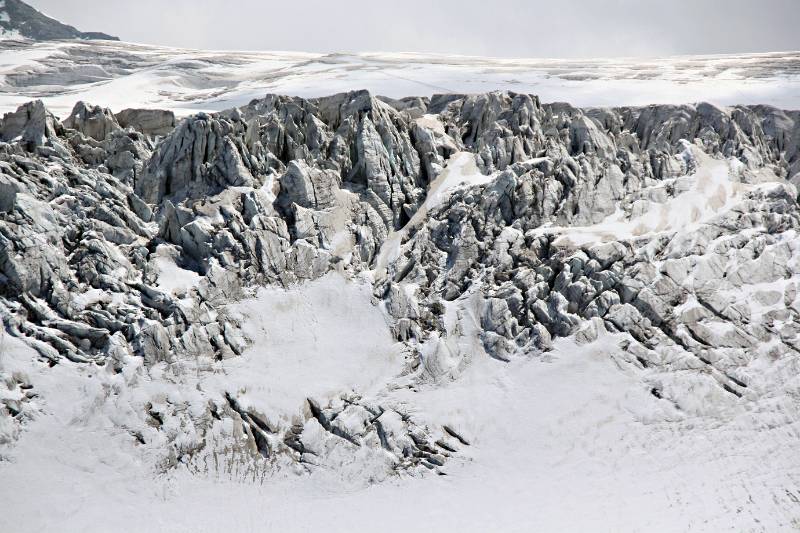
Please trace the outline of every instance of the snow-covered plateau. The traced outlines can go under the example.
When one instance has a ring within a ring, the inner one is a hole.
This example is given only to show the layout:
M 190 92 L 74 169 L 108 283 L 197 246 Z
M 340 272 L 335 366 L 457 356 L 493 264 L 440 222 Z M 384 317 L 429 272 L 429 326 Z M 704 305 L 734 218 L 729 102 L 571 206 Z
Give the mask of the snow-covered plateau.
M 0 47 L 0 162 L 0 531 L 195 532 L 239 531 L 776 532 L 800 530 L 800 114 L 799 53 L 604 61 L 510 60 L 391 54 L 336 55 L 190 51 L 106 41 L 4 41 Z
M 581 107 L 689 103 L 707 101 L 720 105 L 763 104 L 786 109 L 800 109 L 800 52 L 650 58 L 573 60 L 553 59 L 505 59 L 424 54 L 374 53 L 344 54 L 208 51 L 181 49 L 108 41 L 51 41 L 43 42 L 0 40 L 0 110 L 9 111 L 32 99 L 42 99 L 55 114 L 65 117 L 79 99 L 117 110 L 136 107 L 170 109 L 182 116 L 201 111 L 212 112 L 246 104 L 268 92 L 303 97 L 317 97 L 364 88 L 376 95 L 397 98 L 448 93 L 477 93 L 500 90 L 539 95 L 543 102 L 565 101 Z

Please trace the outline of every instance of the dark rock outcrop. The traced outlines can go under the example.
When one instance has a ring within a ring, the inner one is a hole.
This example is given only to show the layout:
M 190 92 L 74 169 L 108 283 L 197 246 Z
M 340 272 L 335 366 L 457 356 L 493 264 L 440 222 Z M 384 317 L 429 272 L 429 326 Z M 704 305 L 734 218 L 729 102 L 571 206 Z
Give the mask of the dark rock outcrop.
M 110 40 L 118 41 L 119 38 L 99 32 L 82 32 L 71 26 L 62 23 L 45 15 L 21 0 L 5 0 L 0 12 L 7 14 L 0 21 L 0 27 L 6 35 L 16 35 L 20 37 L 40 41 L 67 39 Z

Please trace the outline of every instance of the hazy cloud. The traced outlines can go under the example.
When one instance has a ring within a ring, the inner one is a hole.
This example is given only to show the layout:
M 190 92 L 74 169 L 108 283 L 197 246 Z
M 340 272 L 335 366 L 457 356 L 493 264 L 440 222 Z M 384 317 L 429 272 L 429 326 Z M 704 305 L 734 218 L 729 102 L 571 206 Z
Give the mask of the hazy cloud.
M 403 51 L 452 53 L 514 57 L 580 57 L 723 53 L 800 50 L 800 0 L 512 0 L 500 1 L 472 0 L 296 0 L 292 1 L 232 0 L 28 0 L 32 5 L 52 16 L 86 31 L 105 31 L 129 41 L 195 48 L 317 51 Z

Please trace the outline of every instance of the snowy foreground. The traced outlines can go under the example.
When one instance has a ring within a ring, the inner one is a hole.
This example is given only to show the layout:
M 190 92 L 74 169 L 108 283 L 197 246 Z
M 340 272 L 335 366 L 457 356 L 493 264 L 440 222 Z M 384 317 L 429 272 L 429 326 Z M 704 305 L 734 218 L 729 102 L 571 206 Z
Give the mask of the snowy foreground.
M 721 105 L 744 104 L 768 104 L 784 109 L 800 109 L 800 52 L 638 59 L 557 60 L 553 59 L 499 59 L 421 54 L 322 54 L 279 52 L 226 52 L 189 50 L 102 41 L 38 42 L 0 41 L 0 111 L 10 111 L 33 98 L 41 98 L 55 114 L 66 117 L 76 101 L 82 100 L 118 111 L 136 107 L 170 109 L 181 115 L 202 111 L 218 111 L 245 104 L 270 92 L 312 98 L 361 88 L 386 97 L 429 96 L 436 93 L 476 93 L 505 90 L 539 95 L 543 102 L 564 101 L 581 107 L 688 103 L 707 101 Z
M 727 408 L 724 422 L 717 417 L 685 416 L 641 386 L 640 376 L 625 363 L 614 335 L 605 335 L 587 347 L 564 339 L 545 357 L 522 358 L 504 366 L 484 355 L 476 357 L 467 372 L 449 384 L 382 393 L 406 405 L 420 418 L 448 421 L 472 439 L 445 475 L 390 479 L 374 486 L 362 472 L 343 478 L 340 470 L 318 471 L 309 477 L 286 473 L 264 479 L 228 469 L 199 477 L 182 470 L 154 477 L 147 467 L 146 456 L 124 430 L 128 409 L 166 386 L 158 382 L 163 366 L 140 377 L 135 389 L 124 383 L 136 373 L 115 376 L 67 364 L 41 371 L 31 350 L 12 338 L 4 338 L 2 370 L 23 372 L 33 378 L 42 397 L 55 398 L 23 434 L 2 468 L 0 531 L 376 531 L 593 531 L 789 531 L 800 523 L 797 415 L 771 406 L 769 400 Z M 170 397 L 235 384 L 261 402 L 292 403 L 301 392 L 323 395 L 355 386 L 364 393 L 393 378 L 393 346 L 381 315 L 362 286 L 346 283 L 335 274 L 280 296 L 273 290 L 241 305 L 258 340 L 241 361 L 221 363 L 214 375 L 200 377 L 188 362 L 171 376 Z
M 419 391 L 415 403 L 446 414 L 479 435 L 464 464 L 452 469 L 447 477 L 390 481 L 374 487 L 352 486 L 324 473 L 308 478 L 271 479 L 260 484 L 224 479 L 202 479 L 181 473 L 154 480 L 143 472 L 130 445 L 108 431 L 107 417 L 121 416 L 105 408 L 100 414 L 95 407 L 105 393 L 86 374 L 53 375 L 50 386 L 62 388 L 61 401 L 21 439 L 14 463 L 3 468 L 4 513 L 0 519 L 4 531 L 221 531 L 227 528 L 250 531 L 408 531 L 408 513 L 413 511 L 414 529 L 422 531 L 669 531 L 776 530 L 796 522 L 797 472 L 786 471 L 786 464 L 796 464 L 795 434 L 785 428 L 757 428 L 744 409 L 723 425 L 701 419 L 673 422 L 671 413 L 614 364 L 613 345 L 610 338 L 587 350 L 564 342 L 548 361 L 521 361 L 504 368 L 483 360 L 460 383 L 438 390 Z M 14 349 L 14 359 L 30 360 L 32 354 Z

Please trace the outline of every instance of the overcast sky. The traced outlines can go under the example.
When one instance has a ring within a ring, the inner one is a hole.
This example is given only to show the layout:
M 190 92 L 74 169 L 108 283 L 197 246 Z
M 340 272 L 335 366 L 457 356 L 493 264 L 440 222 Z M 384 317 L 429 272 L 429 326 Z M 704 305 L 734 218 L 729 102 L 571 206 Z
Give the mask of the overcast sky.
M 373 0 L 27 0 L 31 4 L 51 16 L 85 31 L 101 31 L 114 34 L 127 41 L 196 48 L 311 51 L 414 51 L 514 57 L 578 57 L 671 55 L 800 50 L 800 0 Z

